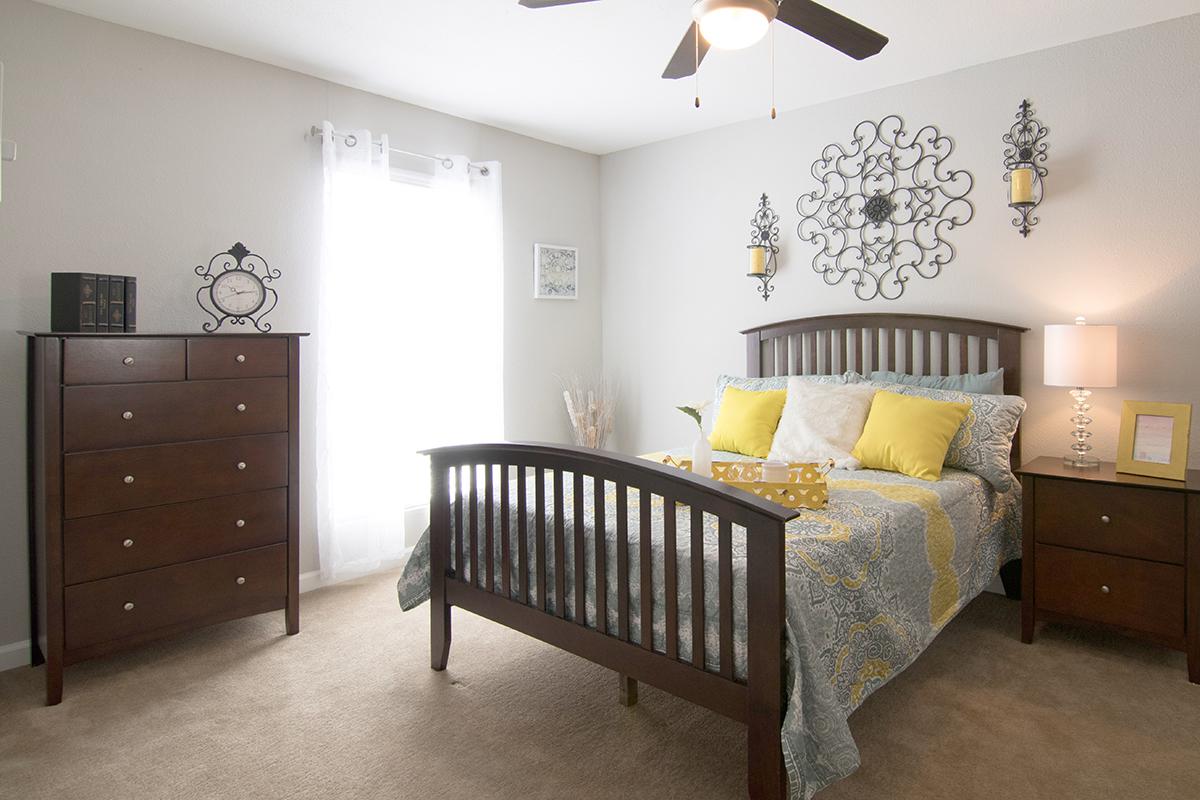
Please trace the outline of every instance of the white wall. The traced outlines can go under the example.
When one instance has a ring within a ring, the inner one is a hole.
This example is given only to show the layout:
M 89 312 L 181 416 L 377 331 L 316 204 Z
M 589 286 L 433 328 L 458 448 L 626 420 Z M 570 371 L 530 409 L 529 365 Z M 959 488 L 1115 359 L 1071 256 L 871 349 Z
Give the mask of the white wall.
M 604 361 L 624 385 L 619 447 L 632 453 L 686 443 L 694 437 L 689 420 L 671 407 L 685 400 L 710 396 L 717 373 L 745 374 L 742 329 L 767 322 L 828 313 L 878 311 L 944 314 L 1025 325 L 1023 391 L 1030 404 L 1024 427 L 1024 456 L 1057 455 L 1067 451 L 1070 412 L 1067 391 L 1041 386 L 1041 326 L 1083 314 L 1094 322 L 1120 325 L 1120 388 L 1095 392 L 1096 454 L 1114 458 L 1121 399 L 1200 402 L 1200 331 L 1195 310 L 1200 299 L 1200 201 L 1197 133 L 1200 129 L 1200 15 L 961 71 L 824 105 L 624 151 L 601 160 L 602 246 L 605 255 L 603 324 Z M 857 122 L 899 113 L 912 131 L 931 122 L 955 140 L 957 150 L 948 164 L 974 173 L 975 221 L 949 235 L 959 254 L 935 280 L 912 279 L 900 301 L 858 302 L 847 285 L 828 287 L 810 266 L 814 248 L 797 238 L 797 196 L 816 187 L 809 167 L 827 143 L 847 140 Z M 1049 174 L 1041 224 L 1024 240 L 1012 228 L 1002 174 L 1002 140 L 1023 97 L 1029 97 L 1050 130 Z M 751 216 L 763 191 L 781 216 L 782 265 L 771 301 L 764 303 L 745 274 Z M 1191 460 L 1200 467 L 1200 435 L 1192 435 Z M 782 81 L 820 79 L 780 75 Z
M 0 0 L 0 61 L 5 62 L 4 137 L 17 141 L 19 161 L 4 166 L 0 227 L 0 433 L 9 453 L 0 463 L 0 658 L 6 643 L 28 639 L 24 436 L 25 414 L 24 343 L 13 331 L 49 328 L 49 272 L 94 270 L 139 276 L 140 331 L 195 331 L 204 317 L 195 305 L 193 267 L 240 239 L 283 271 L 280 306 L 271 316 L 277 330 L 313 330 L 322 180 L 319 144 L 303 136 L 309 126 L 327 117 L 341 128 L 365 127 L 390 134 L 394 145 L 421 152 L 459 152 L 504 162 L 506 436 L 566 441 L 567 429 L 554 374 L 574 368 L 598 369 L 600 363 L 597 157 L 221 53 L 19 0 Z M 568 243 L 581 247 L 584 299 L 571 303 L 532 300 L 532 242 Z M 302 571 L 316 570 L 311 445 L 304 460 L 305 501 L 302 528 Z M 314 341 L 306 340 L 302 410 L 304 444 L 313 442 Z M 436 346 L 436 330 L 427 342 L 378 342 L 380 356 L 402 366 L 404 346 Z

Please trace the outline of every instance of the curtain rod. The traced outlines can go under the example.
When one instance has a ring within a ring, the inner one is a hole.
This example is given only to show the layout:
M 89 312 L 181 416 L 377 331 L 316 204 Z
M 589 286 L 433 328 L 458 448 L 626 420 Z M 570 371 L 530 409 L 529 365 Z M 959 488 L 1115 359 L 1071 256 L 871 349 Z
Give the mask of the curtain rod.
M 452 169 L 454 165 L 453 159 L 446 157 L 441 157 L 390 147 L 389 152 L 440 163 L 445 169 Z M 335 130 L 331 133 L 335 137 L 340 137 L 351 146 L 358 142 L 356 136 Z M 491 173 L 486 166 L 468 162 L 468 169 L 477 169 L 482 176 L 487 176 Z M 314 124 L 309 131 L 310 136 L 320 139 L 323 138 L 323 128 Z M 375 146 L 381 146 L 382 142 L 374 141 L 370 143 Z

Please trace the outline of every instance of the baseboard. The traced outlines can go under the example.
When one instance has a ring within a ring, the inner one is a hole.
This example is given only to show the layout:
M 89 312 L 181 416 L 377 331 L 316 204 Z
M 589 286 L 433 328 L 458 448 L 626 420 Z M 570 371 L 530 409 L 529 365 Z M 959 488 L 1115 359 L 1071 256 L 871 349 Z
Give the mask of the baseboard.
M 24 640 L 0 645 L 0 671 L 3 671 L 29 665 L 31 657 L 31 640 Z
M 319 570 L 313 570 L 313 571 L 301 573 L 299 577 L 299 590 L 301 594 L 320 588 L 325 585 L 323 581 Z

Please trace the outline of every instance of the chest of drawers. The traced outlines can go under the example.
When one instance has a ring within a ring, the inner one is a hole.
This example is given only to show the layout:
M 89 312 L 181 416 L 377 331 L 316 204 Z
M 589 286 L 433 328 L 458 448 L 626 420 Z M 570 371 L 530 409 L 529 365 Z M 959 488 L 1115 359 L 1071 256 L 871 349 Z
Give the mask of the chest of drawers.
M 1038 619 L 1092 622 L 1187 652 L 1189 676 L 1193 683 L 1200 683 L 1200 472 L 1189 471 L 1187 481 L 1172 481 L 1116 473 L 1113 463 L 1104 463 L 1096 470 L 1080 471 L 1064 466 L 1061 459 L 1040 458 L 1019 469 L 1023 490 L 1023 536 L 1022 639 L 1031 643 Z
M 46 663 L 47 703 L 61 702 L 64 666 L 167 635 L 234 618 L 283 609 L 287 634 L 298 633 L 299 413 L 299 345 L 302 334 L 192 336 L 178 335 L 28 334 L 31 618 L 34 663 Z

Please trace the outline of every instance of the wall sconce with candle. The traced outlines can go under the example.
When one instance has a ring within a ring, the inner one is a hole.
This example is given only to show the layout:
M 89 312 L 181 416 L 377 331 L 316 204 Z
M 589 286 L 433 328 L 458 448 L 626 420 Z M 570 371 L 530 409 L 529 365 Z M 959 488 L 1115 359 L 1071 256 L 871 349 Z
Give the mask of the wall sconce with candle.
M 1026 99 L 1020 104 L 1015 123 L 1001 139 L 1007 146 L 1004 151 L 1005 179 L 1009 184 L 1009 205 L 1020 215 L 1012 221 L 1023 237 L 1027 237 L 1031 229 L 1040 219 L 1032 214 L 1043 198 L 1044 180 L 1049 171 L 1044 165 L 1048 143 L 1044 139 L 1050 130 L 1034 117 L 1033 105 Z
M 761 280 L 761 285 L 758 289 L 764 300 L 768 300 L 774 289 L 770 284 L 777 271 L 777 264 L 779 229 L 778 225 L 779 217 L 771 208 L 766 193 L 761 196 L 758 208 L 751 221 L 752 228 L 751 242 L 747 247 L 749 254 L 749 270 L 746 276 Z

